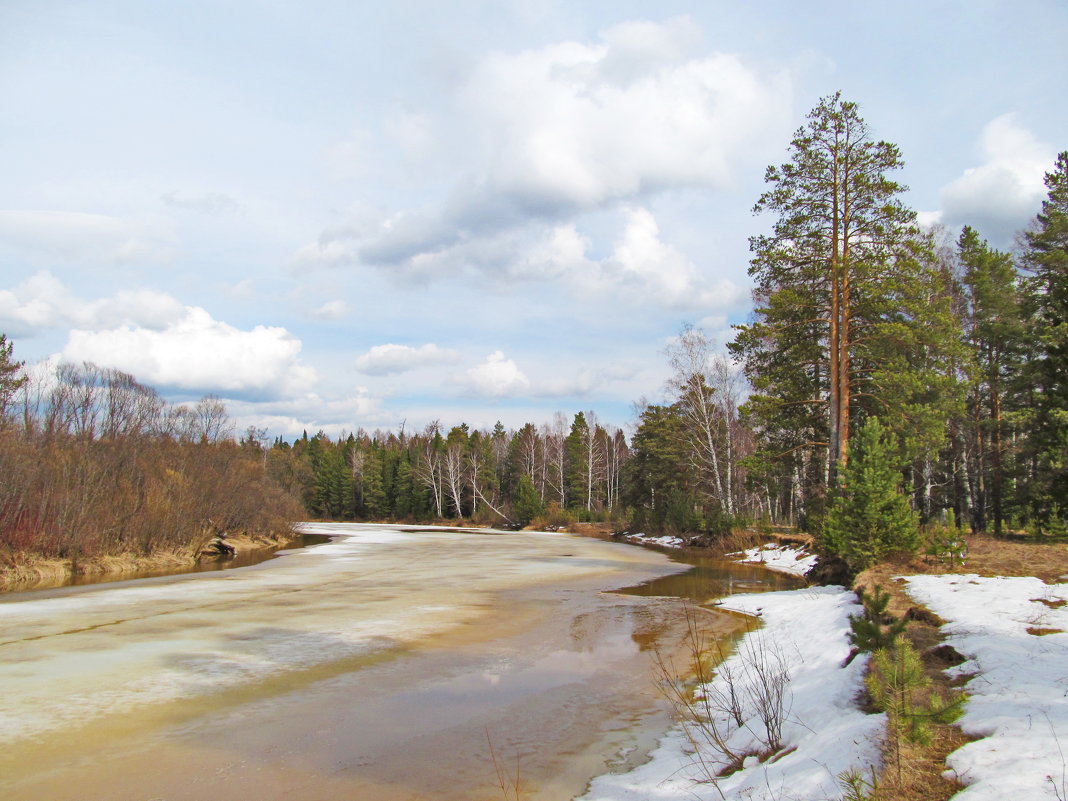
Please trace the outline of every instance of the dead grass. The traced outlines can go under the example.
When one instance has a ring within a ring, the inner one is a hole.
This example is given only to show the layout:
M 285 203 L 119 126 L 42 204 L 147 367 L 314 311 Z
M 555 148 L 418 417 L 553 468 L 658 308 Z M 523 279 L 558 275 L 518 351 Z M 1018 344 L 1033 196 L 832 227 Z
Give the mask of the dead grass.
M 964 788 L 958 781 L 942 777 L 947 756 L 972 740 L 955 727 L 937 725 L 932 727 L 931 743 L 926 747 L 904 740 L 901 744 L 901 759 L 902 769 L 900 779 L 895 768 L 885 768 L 879 779 L 879 801 L 946 801 Z M 893 760 L 887 755 L 883 761 L 889 766 Z

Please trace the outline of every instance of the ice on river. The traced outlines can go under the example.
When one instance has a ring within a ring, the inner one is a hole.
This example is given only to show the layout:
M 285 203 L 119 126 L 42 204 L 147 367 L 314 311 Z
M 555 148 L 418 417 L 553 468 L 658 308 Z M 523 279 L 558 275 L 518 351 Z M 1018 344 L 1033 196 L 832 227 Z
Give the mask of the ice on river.
M 250 568 L 6 596 L 0 606 L 0 738 L 8 743 L 65 727 L 83 725 L 106 713 L 219 693 L 252 682 L 404 646 L 430 634 L 480 618 L 495 591 L 551 576 L 562 579 L 611 572 L 620 562 L 600 558 L 599 543 L 527 534 L 493 537 L 444 531 L 409 533 L 399 527 L 306 524 L 303 532 L 334 535 L 334 541 Z M 450 560 L 448 570 L 428 569 L 458 538 L 480 537 L 479 547 L 465 549 L 463 560 Z

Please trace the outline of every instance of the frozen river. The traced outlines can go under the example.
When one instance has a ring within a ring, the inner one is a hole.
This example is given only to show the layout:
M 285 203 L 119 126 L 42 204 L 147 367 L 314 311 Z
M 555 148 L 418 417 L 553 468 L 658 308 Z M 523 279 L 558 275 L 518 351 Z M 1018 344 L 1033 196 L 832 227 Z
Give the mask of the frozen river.
M 636 764 L 670 724 L 652 678 L 652 648 L 671 652 L 682 644 L 683 623 L 677 599 L 609 592 L 687 570 L 654 551 L 597 540 L 534 533 L 494 534 L 365 525 L 315 524 L 304 531 L 337 535 L 333 542 L 237 570 L 0 596 L 0 797 L 30 801 L 158 801 L 252 799 L 379 801 L 430 799 L 477 801 L 503 798 L 493 760 L 514 781 L 517 770 L 524 798 L 559 801 L 581 793 L 592 776 Z M 730 575 L 745 591 L 756 588 L 768 574 L 739 565 Z M 726 633 L 736 624 L 729 616 L 708 615 L 708 626 Z

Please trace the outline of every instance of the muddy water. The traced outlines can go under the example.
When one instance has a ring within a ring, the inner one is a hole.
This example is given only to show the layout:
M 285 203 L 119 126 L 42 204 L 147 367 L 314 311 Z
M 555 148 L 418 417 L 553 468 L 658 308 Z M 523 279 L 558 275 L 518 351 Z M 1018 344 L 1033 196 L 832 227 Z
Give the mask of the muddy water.
M 494 760 L 508 785 L 518 777 L 524 799 L 560 800 L 580 794 L 592 776 L 634 765 L 671 723 L 654 689 L 650 650 L 680 648 L 684 628 L 677 601 L 667 598 L 665 581 L 687 569 L 652 551 L 594 540 L 537 534 L 488 535 L 334 524 L 308 530 L 338 535 L 334 542 L 241 570 L 6 596 L 0 613 L 0 798 L 53 800 L 311 799 L 487 801 L 504 797 Z M 764 571 L 741 567 L 724 580 L 758 590 Z M 737 624 L 730 616 L 703 615 L 706 625 L 724 636 Z M 690 597 L 717 592 L 708 581 Z M 630 585 L 628 593 L 604 592 Z

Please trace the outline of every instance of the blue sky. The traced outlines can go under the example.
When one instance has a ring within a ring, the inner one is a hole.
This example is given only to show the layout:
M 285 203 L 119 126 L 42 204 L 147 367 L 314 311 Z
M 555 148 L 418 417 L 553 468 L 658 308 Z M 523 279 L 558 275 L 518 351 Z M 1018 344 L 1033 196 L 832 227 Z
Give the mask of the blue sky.
M 858 103 L 874 134 L 902 147 L 909 203 L 926 222 L 970 223 L 1001 248 L 1033 217 L 1043 196 L 1042 176 L 1067 144 L 1068 4 L 1051 0 L 868 3 L 610 2 L 183 2 L 4 0 L 0 8 L 0 323 L 23 360 L 87 360 L 126 370 L 177 402 L 213 393 L 225 399 L 239 428 L 255 423 L 276 435 L 465 421 L 475 426 L 548 422 L 555 411 L 593 410 L 604 422 L 626 424 L 634 399 L 660 396 L 667 371 L 663 350 L 684 323 L 698 324 L 721 343 L 750 312 L 747 239 L 770 223 L 751 214 L 767 164 L 782 162 L 792 133 L 820 97 L 838 90 Z

